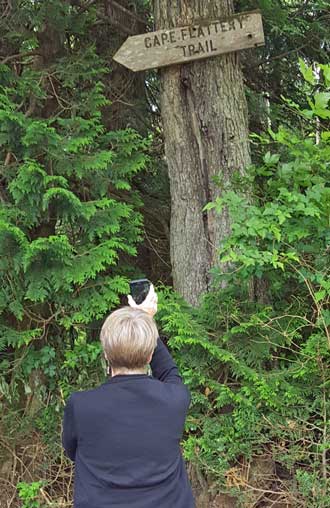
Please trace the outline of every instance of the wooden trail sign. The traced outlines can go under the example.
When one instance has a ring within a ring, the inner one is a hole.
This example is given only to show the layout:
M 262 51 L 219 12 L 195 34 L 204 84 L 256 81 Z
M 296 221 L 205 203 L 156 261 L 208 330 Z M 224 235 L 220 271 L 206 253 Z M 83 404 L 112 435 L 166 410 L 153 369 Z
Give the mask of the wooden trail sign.
M 253 11 L 235 15 L 210 22 L 206 22 L 184 27 L 147 33 L 128 38 L 113 57 L 115 61 L 134 71 L 138 71 L 178 64 L 211 57 L 226 53 L 263 45 L 264 39 L 261 11 Z

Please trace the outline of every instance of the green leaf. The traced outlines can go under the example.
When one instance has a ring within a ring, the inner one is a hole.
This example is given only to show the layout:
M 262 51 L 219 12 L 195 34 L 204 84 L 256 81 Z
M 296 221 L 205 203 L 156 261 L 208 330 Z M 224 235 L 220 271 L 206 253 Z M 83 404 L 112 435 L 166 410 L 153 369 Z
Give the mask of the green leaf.
M 326 295 L 327 294 L 326 290 L 320 290 L 315 293 L 314 297 L 316 301 L 316 302 L 320 302 Z
M 272 154 L 269 152 L 267 152 L 264 156 L 263 160 L 266 165 L 275 165 L 279 162 L 280 158 L 280 155 L 278 154 Z
M 307 66 L 303 59 L 299 58 L 299 67 L 302 74 L 305 80 L 312 85 L 315 85 L 316 83 L 316 78 L 313 70 L 313 66 Z

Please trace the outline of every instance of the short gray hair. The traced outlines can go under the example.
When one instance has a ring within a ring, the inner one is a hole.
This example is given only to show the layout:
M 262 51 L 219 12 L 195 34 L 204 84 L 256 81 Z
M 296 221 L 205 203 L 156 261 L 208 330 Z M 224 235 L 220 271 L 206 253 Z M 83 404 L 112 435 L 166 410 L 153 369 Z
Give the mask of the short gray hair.
M 100 337 L 101 343 L 107 359 L 113 368 L 117 368 L 136 369 L 145 367 L 157 344 L 158 331 L 153 317 L 141 310 L 129 307 L 125 307 L 111 313 L 107 318 L 102 327 Z

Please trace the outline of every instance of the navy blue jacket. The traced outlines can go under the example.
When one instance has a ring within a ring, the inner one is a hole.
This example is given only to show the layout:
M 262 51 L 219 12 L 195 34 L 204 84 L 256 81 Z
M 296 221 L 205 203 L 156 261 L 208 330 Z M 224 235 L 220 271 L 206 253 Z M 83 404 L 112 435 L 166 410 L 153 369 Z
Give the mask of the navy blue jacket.
M 173 360 L 163 343 L 159 340 L 151 364 L 153 378 L 145 374 L 119 375 L 110 378 L 96 389 L 73 393 L 69 398 L 64 411 L 62 442 L 67 455 L 75 462 L 74 508 L 194 508 L 195 506 L 183 459 L 179 448 L 190 399 L 188 390 L 184 385 Z

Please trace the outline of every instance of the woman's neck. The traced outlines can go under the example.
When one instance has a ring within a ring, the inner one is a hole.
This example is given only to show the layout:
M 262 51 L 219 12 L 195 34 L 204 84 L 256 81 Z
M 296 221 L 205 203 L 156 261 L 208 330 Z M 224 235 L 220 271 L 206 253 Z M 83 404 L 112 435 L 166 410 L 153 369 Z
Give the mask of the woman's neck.
M 111 377 L 113 377 L 119 375 L 125 375 L 142 374 L 146 374 L 146 367 L 139 369 L 128 369 L 122 368 L 114 369 L 116 368 L 111 368 Z

